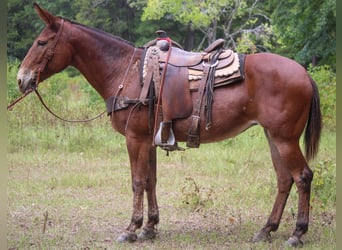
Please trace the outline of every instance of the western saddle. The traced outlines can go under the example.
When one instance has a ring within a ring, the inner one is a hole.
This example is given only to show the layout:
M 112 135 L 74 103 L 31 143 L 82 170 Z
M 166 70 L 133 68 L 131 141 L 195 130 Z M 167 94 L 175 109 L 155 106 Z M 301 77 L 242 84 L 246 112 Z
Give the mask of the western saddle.
M 242 80 L 244 77 L 243 73 L 244 55 L 238 54 L 228 49 L 223 49 L 224 39 L 218 39 L 202 52 L 189 52 L 182 49 L 180 45 L 176 43 L 166 36 L 163 30 L 157 31 L 159 37 L 145 45 L 145 54 L 142 72 L 142 89 L 139 101 L 146 105 L 150 102 L 150 108 L 155 109 L 155 103 L 150 101 L 155 97 L 157 98 L 154 127 L 154 144 L 168 151 L 179 149 L 172 128 L 172 121 L 176 119 L 186 118 L 192 115 L 192 123 L 189 129 L 187 144 L 188 147 L 199 147 L 200 142 L 199 137 L 199 129 L 202 106 L 204 101 L 206 121 L 206 130 L 210 128 L 212 118 L 211 114 L 214 95 L 214 88 Z M 194 104 L 191 95 L 192 91 L 198 91 L 198 96 Z M 159 128 L 157 129 L 160 120 Z

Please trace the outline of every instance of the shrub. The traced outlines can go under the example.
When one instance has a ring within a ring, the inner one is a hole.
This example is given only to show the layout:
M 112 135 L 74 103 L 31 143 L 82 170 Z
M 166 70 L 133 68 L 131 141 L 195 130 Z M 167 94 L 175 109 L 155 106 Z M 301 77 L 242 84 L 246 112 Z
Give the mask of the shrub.
M 314 66 L 310 65 L 308 71 L 313 79 L 316 81 L 319 90 L 321 102 L 321 108 L 323 116 L 323 123 L 326 129 L 334 130 L 335 132 L 336 126 L 336 73 L 331 70 L 330 66 L 326 65 L 322 66 Z
M 336 159 L 332 158 L 328 158 L 330 159 L 325 159 L 320 161 L 312 167 L 314 172 L 314 176 L 312 184 L 312 197 L 314 202 L 319 202 L 322 208 L 326 207 L 326 205 L 332 202 L 335 203 L 336 201 Z

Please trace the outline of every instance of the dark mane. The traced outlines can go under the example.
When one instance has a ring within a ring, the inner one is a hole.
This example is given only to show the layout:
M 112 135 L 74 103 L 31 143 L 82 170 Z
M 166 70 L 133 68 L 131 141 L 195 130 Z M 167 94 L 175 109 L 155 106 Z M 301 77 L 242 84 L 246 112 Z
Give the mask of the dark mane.
M 135 44 L 122 38 L 106 32 L 102 30 L 96 28 L 90 27 L 80 23 L 70 20 L 66 18 L 60 17 L 61 18 L 71 23 L 72 24 L 82 27 L 86 29 L 88 29 L 97 33 L 101 33 L 100 34 L 114 39 L 127 44 L 131 46 L 135 47 Z

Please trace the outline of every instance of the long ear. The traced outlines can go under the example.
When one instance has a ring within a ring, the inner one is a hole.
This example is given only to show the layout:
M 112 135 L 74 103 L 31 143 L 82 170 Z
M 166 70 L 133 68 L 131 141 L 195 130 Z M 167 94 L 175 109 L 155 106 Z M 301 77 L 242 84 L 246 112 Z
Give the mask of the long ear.
M 34 8 L 38 15 L 46 24 L 50 25 L 54 25 L 57 19 L 57 17 L 56 17 L 50 13 L 46 10 L 41 8 L 37 3 L 34 3 Z

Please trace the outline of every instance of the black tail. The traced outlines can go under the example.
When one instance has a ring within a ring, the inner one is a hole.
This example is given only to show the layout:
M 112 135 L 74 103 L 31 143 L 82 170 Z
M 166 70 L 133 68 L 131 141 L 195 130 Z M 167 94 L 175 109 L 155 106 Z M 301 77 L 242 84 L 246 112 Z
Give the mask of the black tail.
M 320 101 L 319 92 L 316 84 L 314 80 L 310 77 L 311 84 L 313 89 L 313 96 L 312 98 L 310 111 L 306 127 L 304 140 L 305 148 L 306 158 L 309 162 L 310 159 L 316 158 L 315 157 L 318 151 L 321 134 L 322 126 L 323 126 L 322 122 L 322 118 L 320 106 Z

